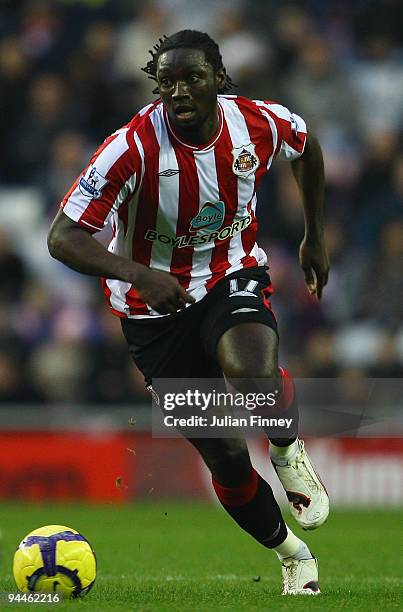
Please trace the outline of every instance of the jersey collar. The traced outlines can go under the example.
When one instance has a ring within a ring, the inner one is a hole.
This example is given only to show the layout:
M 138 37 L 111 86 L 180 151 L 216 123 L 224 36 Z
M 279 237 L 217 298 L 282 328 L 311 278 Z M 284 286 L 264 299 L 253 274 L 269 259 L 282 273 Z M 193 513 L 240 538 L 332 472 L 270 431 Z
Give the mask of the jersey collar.
M 223 129 L 224 120 L 223 119 L 223 111 L 220 103 L 217 99 L 218 119 L 218 128 L 216 132 L 208 142 L 202 145 L 195 145 L 179 138 L 170 123 L 168 115 L 166 111 L 165 107 L 163 107 L 164 117 L 170 133 L 181 145 L 187 148 L 196 152 L 200 150 L 200 152 L 209 150 L 213 147 L 220 137 Z

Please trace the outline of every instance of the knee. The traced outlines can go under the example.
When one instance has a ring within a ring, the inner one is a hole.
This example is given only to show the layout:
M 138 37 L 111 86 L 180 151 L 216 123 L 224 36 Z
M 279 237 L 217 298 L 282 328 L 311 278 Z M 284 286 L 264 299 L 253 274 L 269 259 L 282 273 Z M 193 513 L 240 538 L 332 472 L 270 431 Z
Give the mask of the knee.
M 225 376 L 230 386 L 236 390 L 242 392 L 273 392 L 281 387 L 281 379 L 276 362 L 262 359 L 259 361 L 248 362 L 241 360 L 231 362 L 224 370 Z
M 278 338 L 273 330 L 260 324 L 251 323 L 233 327 L 224 334 L 217 345 L 217 355 L 218 361 L 224 373 L 227 378 L 238 378 L 251 379 L 256 378 L 265 379 L 276 378 L 278 374 Z
M 246 379 L 255 378 L 265 378 L 269 379 L 279 377 L 277 365 L 274 360 L 265 359 L 260 356 L 255 359 L 244 359 L 240 358 L 227 360 L 223 368 L 224 373 L 227 378 L 248 378 Z

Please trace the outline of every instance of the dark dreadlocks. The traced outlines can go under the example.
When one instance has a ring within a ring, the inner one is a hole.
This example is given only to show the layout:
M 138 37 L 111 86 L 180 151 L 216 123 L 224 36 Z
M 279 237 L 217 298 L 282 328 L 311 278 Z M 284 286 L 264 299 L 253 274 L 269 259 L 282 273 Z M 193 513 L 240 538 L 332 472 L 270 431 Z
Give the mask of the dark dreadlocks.
M 150 79 L 156 81 L 157 62 L 161 54 L 171 49 L 184 48 L 196 49 L 204 51 L 207 62 L 210 63 L 215 71 L 223 69 L 225 76 L 225 81 L 218 93 L 223 94 L 231 90 L 235 85 L 232 80 L 227 74 L 223 64 L 219 48 L 215 42 L 208 34 L 193 30 L 182 30 L 168 37 L 164 35 L 153 48 L 149 52 L 153 58 L 141 70 L 147 73 Z M 158 95 L 158 88 L 154 88 L 153 93 Z

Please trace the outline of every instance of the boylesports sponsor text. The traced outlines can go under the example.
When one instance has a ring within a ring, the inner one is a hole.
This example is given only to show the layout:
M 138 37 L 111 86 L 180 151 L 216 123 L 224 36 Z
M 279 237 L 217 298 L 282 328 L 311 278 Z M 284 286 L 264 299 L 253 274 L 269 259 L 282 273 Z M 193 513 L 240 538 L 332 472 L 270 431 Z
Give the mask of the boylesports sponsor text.
M 207 233 L 199 233 L 193 236 L 189 235 L 183 235 L 178 237 L 160 233 L 152 229 L 146 230 L 145 239 L 152 241 L 158 241 L 164 244 L 168 244 L 175 248 L 181 248 L 209 243 L 216 240 L 222 241 L 232 237 L 236 234 L 242 231 L 250 225 L 252 221 L 252 216 L 250 213 L 245 217 L 235 221 L 229 226 L 227 226 L 218 231 L 214 231 Z

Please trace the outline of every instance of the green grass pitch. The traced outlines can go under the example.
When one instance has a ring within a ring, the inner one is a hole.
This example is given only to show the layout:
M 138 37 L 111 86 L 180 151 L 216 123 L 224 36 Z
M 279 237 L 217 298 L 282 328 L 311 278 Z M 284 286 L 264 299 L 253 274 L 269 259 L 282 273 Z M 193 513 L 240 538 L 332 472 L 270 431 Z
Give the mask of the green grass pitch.
M 286 512 L 287 519 L 297 534 L 305 538 L 319 559 L 322 595 L 318 597 L 280 597 L 280 568 L 274 554 L 260 546 L 234 524 L 220 508 L 208 504 L 151 502 L 121 507 L 0 504 L 0 522 L 2 530 L 0 545 L 0 591 L 15 591 L 11 570 L 12 557 L 18 542 L 31 530 L 45 524 L 64 524 L 80 531 L 90 540 L 96 552 L 98 561 L 98 577 L 93 590 L 86 598 L 53 605 L 39 603 L 33 607 L 43 610 L 149 611 L 211 611 L 322 610 L 328 612 L 336 610 L 366 611 L 403 609 L 402 586 L 403 564 L 399 543 L 403 518 L 403 510 L 383 511 L 334 511 L 326 524 L 316 532 L 302 533 Z M 6 609 L 29 609 L 33 604 L 19 604 Z

